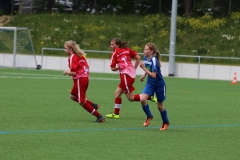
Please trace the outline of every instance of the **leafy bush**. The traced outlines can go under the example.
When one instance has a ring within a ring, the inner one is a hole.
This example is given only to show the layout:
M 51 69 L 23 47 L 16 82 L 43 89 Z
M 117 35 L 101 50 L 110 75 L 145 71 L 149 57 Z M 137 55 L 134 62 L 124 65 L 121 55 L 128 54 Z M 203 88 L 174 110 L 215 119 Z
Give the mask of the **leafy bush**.
M 36 54 L 40 54 L 43 47 L 50 48 L 63 48 L 64 42 L 71 39 L 77 41 L 84 50 L 96 50 L 109 51 L 110 40 L 114 37 L 118 37 L 124 41 L 128 40 L 132 48 L 139 52 L 143 52 L 144 45 L 149 42 L 153 42 L 157 45 L 160 52 L 165 54 L 169 54 L 170 21 L 170 17 L 162 14 L 156 14 L 144 16 L 130 15 L 105 15 L 71 14 L 66 14 L 52 13 L 51 15 L 47 14 L 20 15 L 16 15 L 9 25 L 10 26 L 26 27 L 31 30 L 32 37 L 35 48 Z M 226 57 L 240 57 L 239 49 L 240 45 L 240 36 L 239 32 L 240 28 L 239 22 L 240 18 L 240 12 L 234 12 L 230 17 L 215 18 L 210 15 L 205 15 L 199 18 L 177 16 L 176 54 L 187 55 L 221 56 Z M 215 62 L 209 58 L 206 62 L 215 63 L 223 63 L 221 62 Z M 100 57 L 102 56 L 98 54 L 92 54 L 88 57 L 95 56 Z M 177 58 L 178 61 L 188 61 L 183 58 Z M 103 57 L 107 57 L 105 53 Z M 55 52 L 51 54 L 56 54 Z

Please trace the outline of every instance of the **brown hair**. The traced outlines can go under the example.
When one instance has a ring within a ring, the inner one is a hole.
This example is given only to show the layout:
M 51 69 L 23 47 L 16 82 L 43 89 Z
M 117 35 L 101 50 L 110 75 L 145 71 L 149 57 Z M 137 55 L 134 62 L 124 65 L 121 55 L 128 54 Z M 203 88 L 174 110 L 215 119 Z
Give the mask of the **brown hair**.
M 81 50 L 79 46 L 75 41 L 69 40 L 70 41 L 66 41 L 65 44 L 67 46 L 71 48 L 72 48 L 73 52 L 77 54 L 79 56 L 85 56 L 86 54 Z
M 160 68 L 161 66 L 161 57 L 160 53 L 157 49 L 156 45 L 153 43 L 147 43 L 146 45 L 148 46 L 151 51 L 153 51 L 153 56 L 154 54 L 157 58 L 159 63 Z
M 112 41 L 114 41 L 116 45 L 119 45 L 119 48 L 125 48 L 129 45 L 129 41 L 121 42 L 120 38 L 115 37 L 115 38 L 112 39 Z

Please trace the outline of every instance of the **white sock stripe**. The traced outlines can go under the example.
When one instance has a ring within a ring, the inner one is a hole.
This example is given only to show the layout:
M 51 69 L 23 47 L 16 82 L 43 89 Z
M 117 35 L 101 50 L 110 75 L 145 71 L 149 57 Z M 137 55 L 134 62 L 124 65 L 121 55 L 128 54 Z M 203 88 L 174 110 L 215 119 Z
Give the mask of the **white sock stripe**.
M 91 112 L 92 116 L 96 110 L 95 109 Z
M 121 104 L 115 104 L 115 108 L 119 108 L 120 109 L 121 108 Z

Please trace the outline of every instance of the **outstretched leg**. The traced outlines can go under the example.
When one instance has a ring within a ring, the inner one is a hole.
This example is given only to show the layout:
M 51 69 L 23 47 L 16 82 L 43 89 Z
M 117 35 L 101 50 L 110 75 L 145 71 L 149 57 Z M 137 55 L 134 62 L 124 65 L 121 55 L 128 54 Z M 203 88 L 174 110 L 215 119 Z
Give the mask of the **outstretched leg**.
M 96 122 L 104 122 L 105 120 L 105 118 L 95 109 L 88 103 L 84 102 L 86 103 L 80 103 L 81 106 L 91 114 L 95 116 L 96 118 L 97 116 L 97 118 Z
M 99 107 L 100 109 L 100 105 L 92 102 L 89 100 L 87 100 L 86 103 L 89 103 L 93 108 L 97 110 Z M 70 98 L 74 101 L 78 102 L 75 95 L 70 94 Z

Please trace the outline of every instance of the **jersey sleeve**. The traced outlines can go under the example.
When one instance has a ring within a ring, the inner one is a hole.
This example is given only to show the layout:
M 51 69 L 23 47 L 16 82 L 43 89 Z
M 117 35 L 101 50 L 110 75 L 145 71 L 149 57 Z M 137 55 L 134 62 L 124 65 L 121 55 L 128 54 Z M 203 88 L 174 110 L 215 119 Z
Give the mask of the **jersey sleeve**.
M 157 57 L 152 57 L 152 72 L 157 72 L 158 62 L 159 61 L 155 58 Z
M 78 60 L 77 56 L 73 54 L 70 59 L 70 68 L 71 72 L 76 72 L 78 67 Z
M 111 68 L 115 68 L 117 63 L 116 56 L 116 51 L 112 53 L 111 58 L 110 66 Z
M 137 54 L 137 52 L 133 50 L 129 49 L 130 55 L 131 58 L 135 58 Z

